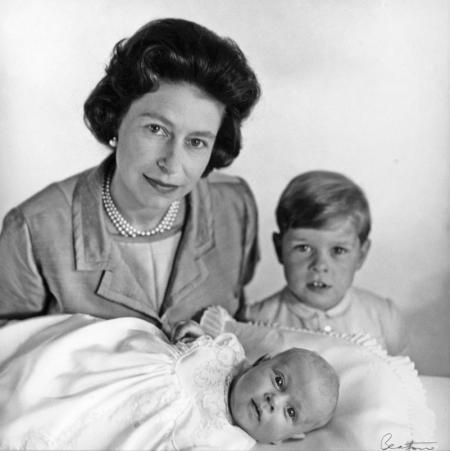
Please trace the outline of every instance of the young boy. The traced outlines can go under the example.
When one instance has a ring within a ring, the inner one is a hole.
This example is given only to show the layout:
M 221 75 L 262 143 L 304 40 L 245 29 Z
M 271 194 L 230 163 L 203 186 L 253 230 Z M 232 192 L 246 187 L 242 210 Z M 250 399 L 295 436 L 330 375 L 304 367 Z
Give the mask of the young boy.
M 369 233 L 372 226 L 368 202 L 361 188 L 343 174 L 327 171 L 310 171 L 295 177 L 282 192 L 276 211 L 276 216 L 279 232 L 272 235 L 279 262 L 283 265 L 287 284 L 285 288 L 260 302 L 248 307 L 246 314 L 246 320 L 276 323 L 281 325 L 312 330 L 335 331 L 345 333 L 369 333 L 392 355 L 407 353 L 407 341 L 406 328 L 399 312 L 391 300 L 380 297 L 368 291 L 352 287 L 354 275 L 363 265 L 370 247 Z

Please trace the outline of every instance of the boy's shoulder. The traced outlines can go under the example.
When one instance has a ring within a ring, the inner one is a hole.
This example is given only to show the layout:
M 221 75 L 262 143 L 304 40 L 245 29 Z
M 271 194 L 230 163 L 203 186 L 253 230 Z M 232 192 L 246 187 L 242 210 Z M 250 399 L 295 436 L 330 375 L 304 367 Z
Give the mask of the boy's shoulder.
M 265 320 L 269 321 L 276 317 L 280 315 L 281 311 L 286 308 L 284 300 L 283 302 L 284 296 L 285 288 L 278 291 L 262 300 L 247 306 L 247 315 L 246 315 L 249 320 Z
M 363 306 L 368 309 L 379 310 L 391 310 L 396 308 L 393 302 L 390 298 L 384 297 L 377 294 L 372 291 L 358 287 L 352 287 L 351 292 L 353 299 Z

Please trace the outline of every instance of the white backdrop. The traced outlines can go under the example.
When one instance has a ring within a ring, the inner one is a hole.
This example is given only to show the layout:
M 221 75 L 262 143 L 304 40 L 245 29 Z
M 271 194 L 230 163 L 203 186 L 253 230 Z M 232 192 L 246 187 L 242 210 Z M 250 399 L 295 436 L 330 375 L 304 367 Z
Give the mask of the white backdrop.
M 436 375 L 450 375 L 449 324 L 450 314 L 450 256 L 449 197 L 450 190 L 449 89 L 449 21 L 450 3 L 446 0 L 27 0 L 0 0 L 0 220 L 9 209 L 45 185 L 98 163 L 107 154 L 88 132 L 82 121 L 82 103 L 101 76 L 114 43 L 153 18 L 172 16 L 193 20 L 237 41 L 258 74 L 264 96 L 244 128 L 244 147 L 241 155 L 227 171 L 247 178 L 259 204 L 262 259 L 247 295 L 256 301 L 280 288 L 284 279 L 272 248 L 271 234 L 275 227 L 274 210 L 280 192 L 291 177 L 306 170 L 322 168 L 344 172 L 364 188 L 372 205 L 373 219 L 372 249 L 366 264 L 357 277 L 356 283 L 393 299 L 408 318 L 412 337 L 412 356 L 421 372 Z

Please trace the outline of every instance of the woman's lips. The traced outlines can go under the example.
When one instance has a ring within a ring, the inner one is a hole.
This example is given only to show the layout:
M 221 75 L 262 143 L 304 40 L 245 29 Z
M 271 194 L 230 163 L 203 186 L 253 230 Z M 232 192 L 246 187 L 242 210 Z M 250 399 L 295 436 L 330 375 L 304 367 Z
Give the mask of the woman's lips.
M 168 193 L 174 191 L 179 187 L 178 185 L 168 184 L 161 181 L 157 179 L 154 179 L 149 177 L 144 174 L 145 175 L 143 175 L 146 181 L 156 190 L 162 193 Z

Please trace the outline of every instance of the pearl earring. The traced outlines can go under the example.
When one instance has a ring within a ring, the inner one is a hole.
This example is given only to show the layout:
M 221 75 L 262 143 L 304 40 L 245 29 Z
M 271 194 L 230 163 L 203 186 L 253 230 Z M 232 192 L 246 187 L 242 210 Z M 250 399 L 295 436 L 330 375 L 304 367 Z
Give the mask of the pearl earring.
M 115 148 L 117 145 L 117 137 L 114 137 L 109 140 L 109 146 L 113 148 Z

